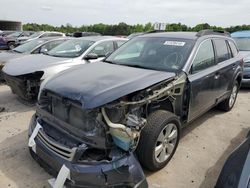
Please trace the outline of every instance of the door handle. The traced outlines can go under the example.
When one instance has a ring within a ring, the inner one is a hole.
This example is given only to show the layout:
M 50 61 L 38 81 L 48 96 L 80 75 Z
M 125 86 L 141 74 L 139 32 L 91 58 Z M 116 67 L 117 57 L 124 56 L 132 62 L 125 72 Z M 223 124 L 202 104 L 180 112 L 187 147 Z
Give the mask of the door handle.
M 219 79 L 220 75 L 221 74 L 217 72 L 214 77 L 216 80 Z
M 232 67 L 234 71 L 236 68 L 236 64 L 233 64 Z

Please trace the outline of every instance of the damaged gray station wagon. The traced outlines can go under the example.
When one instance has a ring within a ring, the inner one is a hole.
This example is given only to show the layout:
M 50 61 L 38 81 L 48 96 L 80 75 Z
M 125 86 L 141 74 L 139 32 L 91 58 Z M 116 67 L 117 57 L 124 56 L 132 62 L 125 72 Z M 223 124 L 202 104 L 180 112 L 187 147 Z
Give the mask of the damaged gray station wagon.
M 206 30 L 198 33 L 177 32 L 146 34 L 135 38 L 127 42 L 102 62 L 98 63 L 77 66 L 57 75 L 42 85 L 39 96 L 37 110 L 30 123 L 29 136 L 29 145 L 32 156 L 46 169 L 57 177 L 55 184 L 62 184 L 75 187 L 147 187 L 147 181 L 140 165 L 152 171 L 160 170 L 169 162 L 176 150 L 180 137 L 181 129 L 190 122 L 210 109 L 216 106 L 225 111 L 231 110 L 234 105 L 241 82 L 243 61 L 234 42 L 228 34 Z

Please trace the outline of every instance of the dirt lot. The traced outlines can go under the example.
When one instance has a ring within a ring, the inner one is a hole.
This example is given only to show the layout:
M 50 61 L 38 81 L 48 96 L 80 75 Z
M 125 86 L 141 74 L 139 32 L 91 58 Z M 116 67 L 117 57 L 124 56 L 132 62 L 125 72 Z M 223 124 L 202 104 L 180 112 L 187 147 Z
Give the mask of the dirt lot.
M 169 165 L 159 172 L 153 173 L 145 172 L 149 183 L 150 187 L 155 188 L 163 188 L 167 187 L 176 188 L 194 188 L 198 187 L 207 188 L 213 187 L 222 166 L 226 158 L 235 147 L 244 139 L 250 126 L 250 90 L 245 89 L 240 92 L 235 108 L 231 112 L 223 113 L 217 110 L 212 110 L 194 122 L 187 128 L 183 130 L 183 135 L 176 153 Z M 42 168 L 33 161 L 28 152 L 27 145 L 27 130 L 30 118 L 34 112 L 34 107 L 26 106 L 19 102 L 7 86 L 0 85 L 0 105 L 6 108 L 5 112 L 0 113 L 0 188 L 11 187 L 20 187 L 18 188 L 30 187 L 34 188 L 38 187 L 48 188 L 47 179 L 52 178 Z

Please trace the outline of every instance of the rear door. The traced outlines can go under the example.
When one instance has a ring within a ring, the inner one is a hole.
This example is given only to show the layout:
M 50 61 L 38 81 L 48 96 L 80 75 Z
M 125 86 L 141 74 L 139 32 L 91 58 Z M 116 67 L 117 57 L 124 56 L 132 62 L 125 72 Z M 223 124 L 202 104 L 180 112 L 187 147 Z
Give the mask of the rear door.
M 222 38 L 213 39 L 213 41 L 215 46 L 216 60 L 218 68 L 218 69 L 215 74 L 215 83 L 214 81 L 216 91 L 217 93 L 217 98 L 218 100 L 222 99 L 227 96 L 227 92 L 229 91 L 229 84 L 231 84 L 231 81 L 233 78 L 236 66 L 235 60 L 234 60 L 232 52 L 228 41 L 223 38 Z
M 211 106 L 215 104 L 216 94 L 216 92 L 214 86 L 215 74 L 217 67 L 216 67 L 214 47 L 211 39 L 207 39 L 201 43 L 199 48 L 198 48 L 196 56 L 195 56 L 193 61 L 192 66 L 190 73 L 188 77 L 190 84 L 190 97 L 189 114 L 188 121 L 192 120 L 209 109 Z

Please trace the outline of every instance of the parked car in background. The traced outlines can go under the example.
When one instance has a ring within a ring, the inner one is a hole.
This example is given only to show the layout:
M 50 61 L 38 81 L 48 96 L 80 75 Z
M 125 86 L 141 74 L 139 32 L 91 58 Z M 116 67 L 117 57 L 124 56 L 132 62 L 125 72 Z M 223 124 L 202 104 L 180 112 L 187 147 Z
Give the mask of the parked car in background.
M 31 55 L 20 58 L 13 59 L 7 62 L 3 69 L 4 78 L 9 86 L 11 87 L 12 91 L 23 99 L 28 100 L 36 100 L 40 85 L 41 81 L 45 79 L 55 75 L 57 73 L 76 65 L 88 63 L 102 60 L 106 55 L 111 53 L 118 48 L 118 44 L 123 43 L 127 41 L 127 39 L 117 38 L 115 37 L 99 36 L 97 37 L 87 37 L 72 39 L 65 42 L 54 48 L 45 54 Z
M 102 62 L 76 66 L 57 75 L 41 85 L 36 113 L 31 120 L 29 131 L 29 145 L 32 156 L 40 162 L 45 169 L 53 169 L 54 175 L 59 172 L 65 172 L 71 174 L 68 182 L 59 175 L 58 177 L 65 185 L 69 184 L 74 187 L 113 187 L 120 185 L 131 187 L 148 187 L 141 167 L 134 156 L 135 152 L 142 166 L 152 171 L 155 171 L 165 167 L 175 153 L 180 137 L 181 129 L 216 105 L 220 110 L 229 111 L 233 108 L 242 79 L 243 61 L 236 49 L 236 45 L 233 39 L 226 34 L 206 30 L 198 33 L 190 32 L 174 32 L 147 34 L 136 37 L 125 43 Z
M 47 37 L 63 37 L 66 35 L 63 33 L 58 32 L 46 31 L 39 31 L 41 32 L 37 32 L 32 35 L 28 37 L 18 37 L 15 42 L 15 43 L 17 46 L 26 42 L 28 42 L 35 39 Z
M 129 39 L 132 39 L 138 36 L 140 36 L 145 34 L 156 33 L 160 33 L 165 31 L 159 30 L 150 30 L 152 31 L 142 32 L 137 32 L 133 33 L 126 37 Z
M 231 35 L 235 40 L 237 44 L 241 54 L 244 58 L 244 70 L 243 75 L 242 86 L 246 87 L 250 87 L 250 31 L 239 31 L 231 34 Z
M 234 150 L 230 156 L 229 156 L 224 165 L 217 181 L 215 188 L 249 188 L 250 186 L 250 130 L 248 134 L 248 135 L 244 142 Z
M 17 47 L 10 51 L 8 51 L 0 53 L 0 81 L 4 80 L 3 79 L 2 71 L 1 71 L 6 62 L 12 59 L 19 58 L 29 54 L 35 54 L 46 53 L 52 49 L 65 41 L 69 39 L 69 38 L 64 37 L 62 38 L 54 38 L 50 37 L 48 38 L 41 38 L 33 40 Z
M 129 39 L 131 39 L 135 37 L 140 36 L 146 33 L 144 32 L 135 32 L 137 33 L 133 33 L 126 37 Z
M 0 48 L 3 49 L 12 49 L 16 47 L 15 42 L 18 37 L 28 37 L 33 34 L 35 33 L 31 31 L 17 31 L 19 32 L 15 32 L 6 36 L 1 36 L 0 39 Z
M 15 32 L 17 31 L 13 31 L 5 30 L 1 32 L 0 31 L 0 36 L 6 36 Z
M 75 32 L 74 34 L 73 32 L 73 37 L 79 38 L 78 37 L 95 36 L 101 36 L 101 34 L 100 33 L 92 32 Z

